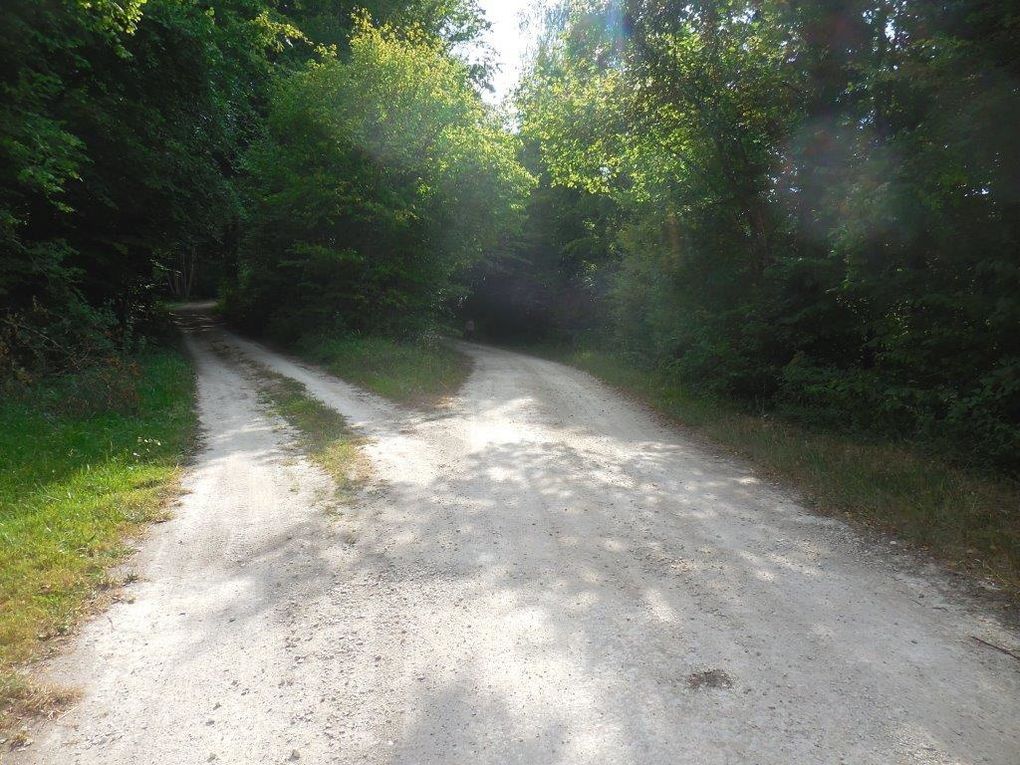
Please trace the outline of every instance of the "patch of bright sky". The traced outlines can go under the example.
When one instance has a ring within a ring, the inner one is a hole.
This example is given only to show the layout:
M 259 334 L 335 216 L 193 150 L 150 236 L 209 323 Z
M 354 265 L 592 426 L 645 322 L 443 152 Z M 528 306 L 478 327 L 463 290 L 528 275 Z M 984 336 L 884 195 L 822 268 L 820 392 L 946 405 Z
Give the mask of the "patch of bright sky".
M 485 13 L 492 27 L 485 41 L 494 49 L 497 68 L 491 81 L 496 92 L 484 94 L 486 101 L 495 104 L 501 103 L 506 96 L 513 91 L 519 81 L 525 56 L 531 42 L 531 35 L 521 30 L 521 22 L 525 12 L 534 6 L 536 0 L 479 0 L 479 4 Z

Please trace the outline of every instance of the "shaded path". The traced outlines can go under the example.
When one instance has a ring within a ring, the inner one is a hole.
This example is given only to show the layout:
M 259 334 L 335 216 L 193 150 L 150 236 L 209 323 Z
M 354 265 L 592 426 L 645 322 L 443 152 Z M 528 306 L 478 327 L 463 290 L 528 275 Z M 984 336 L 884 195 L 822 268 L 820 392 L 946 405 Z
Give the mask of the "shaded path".
M 1020 760 L 1020 667 L 1014 659 L 974 645 L 971 634 L 1016 644 L 997 624 L 941 597 L 938 587 L 901 573 L 837 522 L 812 516 L 736 463 L 713 457 L 584 375 L 563 366 L 503 351 L 465 345 L 477 369 L 450 408 L 430 415 L 403 410 L 251 343 L 227 338 L 236 349 L 307 386 L 368 436 L 376 484 L 336 521 L 315 507 L 325 479 L 286 446 L 286 437 L 258 412 L 247 382 L 197 342 L 203 424 L 211 436 L 175 521 L 159 529 L 138 562 L 145 580 L 130 589 L 134 598 L 88 628 L 75 653 L 55 667 L 56 675 L 80 679 L 87 693 L 77 709 L 43 734 L 21 763 L 282 763 L 294 755 L 312 763 L 1015 763 Z

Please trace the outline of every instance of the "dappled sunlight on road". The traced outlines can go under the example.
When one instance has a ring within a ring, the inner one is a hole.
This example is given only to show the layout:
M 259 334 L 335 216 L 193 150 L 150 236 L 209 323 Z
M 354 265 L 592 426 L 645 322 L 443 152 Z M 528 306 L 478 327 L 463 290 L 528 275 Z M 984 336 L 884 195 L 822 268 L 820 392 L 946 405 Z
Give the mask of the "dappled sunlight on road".
M 200 356 L 220 381 L 206 388 L 208 446 L 188 485 L 192 493 L 168 538 L 185 556 L 155 557 L 133 603 L 93 642 L 100 650 L 90 661 L 116 662 L 132 671 L 133 711 L 165 707 L 166 724 L 146 732 L 116 714 L 103 725 L 125 731 L 101 749 L 104 764 L 133 762 L 140 751 L 174 751 L 173 731 L 188 730 L 192 747 L 216 752 L 217 740 L 233 740 L 235 752 L 300 751 L 303 761 L 344 763 L 813 763 L 832 762 L 1004 762 L 1001 747 L 1020 752 L 1020 677 L 1007 658 L 975 652 L 965 638 L 976 626 L 968 613 L 899 578 L 896 568 L 838 522 L 810 515 L 743 465 L 710 455 L 581 374 L 553 363 L 470 345 L 476 372 L 442 415 L 399 408 L 304 365 L 227 336 L 217 340 L 301 383 L 360 429 L 375 472 L 365 490 L 332 521 L 324 515 L 327 492 L 272 419 L 255 415 L 252 394 L 223 358 Z M 183 713 L 197 681 L 209 700 L 261 722 L 244 731 L 211 713 Z M 109 674 L 87 704 L 99 705 L 125 682 L 122 674 Z M 184 679 L 201 667 L 219 667 L 208 680 Z
M 926 610 L 905 593 L 841 523 L 810 516 L 741 465 L 707 455 L 636 409 L 621 403 L 581 374 L 541 361 L 471 346 L 477 371 L 446 417 L 431 419 L 408 411 L 366 429 L 385 495 L 375 522 L 357 542 L 351 570 L 418 593 L 399 616 L 407 631 L 402 670 L 424 679 L 392 691 L 399 698 L 392 719 L 394 761 L 442 761 L 454 750 L 485 761 L 527 761 L 527 751 L 548 762 L 744 761 L 824 761 L 837 750 L 855 761 L 885 761 L 876 752 L 899 751 L 899 727 L 923 719 L 933 762 L 949 762 L 960 737 L 947 737 L 943 728 L 982 718 L 983 687 L 960 688 L 954 666 L 965 657 Z M 706 668 L 723 670 L 733 686 L 716 691 L 691 689 L 687 677 Z M 1009 693 L 1017 678 L 1000 677 L 998 693 Z M 986 745 L 986 735 L 967 744 Z M 1010 721 L 999 718 L 1005 736 Z

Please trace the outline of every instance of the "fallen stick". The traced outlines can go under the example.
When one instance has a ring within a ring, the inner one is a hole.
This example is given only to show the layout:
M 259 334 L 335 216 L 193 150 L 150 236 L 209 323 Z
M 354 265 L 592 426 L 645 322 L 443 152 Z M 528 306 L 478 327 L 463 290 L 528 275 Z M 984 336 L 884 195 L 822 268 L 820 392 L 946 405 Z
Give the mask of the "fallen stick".
M 978 643 L 1007 655 L 1015 659 L 1020 660 L 1020 655 L 1008 649 L 992 643 L 975 636 L 971 636 L 971 639 Z

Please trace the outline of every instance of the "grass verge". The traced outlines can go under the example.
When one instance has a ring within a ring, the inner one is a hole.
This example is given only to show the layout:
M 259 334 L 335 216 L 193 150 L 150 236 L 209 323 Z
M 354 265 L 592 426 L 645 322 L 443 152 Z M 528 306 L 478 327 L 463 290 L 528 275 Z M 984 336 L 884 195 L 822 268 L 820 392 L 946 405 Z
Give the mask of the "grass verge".
M 165 517 L 167 500 L 177 490 L 181 461 L 191 448 L 195 432 L 194 379 L 190 365 L 179 351 L 166 350 L 148 353 L 125 365 L 113 382 L 105 372 L 98 377 L 74 376 L 41 384 L 0 401 L 0 729 L 11 729 L 18 719 L 56 700 L 53 692 L 32 684 L 18 668 L 36 655 L 47 638 L 68 633 L 99 590 L 109 584 L 108 571 L 126 555 L 125 538 L 149 522 Z M 117 400 L 109 402 L 110 390 Z
M 388 338 L 360 336 L 350 336 L 337 338 L 323 337 L 308 338 L 298 344 L 296 350 L 303 358 L 320 365 L 335 375 L 393 401 L 407 405 L 427 407 L 436 405 L 459 389 L 471 372 L 471 361 L 466 356 L 441 343 L 400 343 Z
M 857 440 L 842 434 L 815 430 L 775 417 L 752 416 L 716 402 L 686 394 L 663 374 L 636 368 L 602 353 L 586 351 L 569 354 L 560 358 L 627 392 L 700 435 L 759 466 L 770 477 L 797 487 L 816 510 L 837 514 L 853 522 L 898 537 L 931 554 L 951 567 L 989 580 L 1020 597 L 1020 488 L 1016 483 L 966 471 L 901 445 Z

